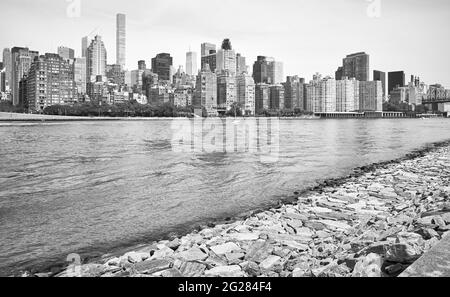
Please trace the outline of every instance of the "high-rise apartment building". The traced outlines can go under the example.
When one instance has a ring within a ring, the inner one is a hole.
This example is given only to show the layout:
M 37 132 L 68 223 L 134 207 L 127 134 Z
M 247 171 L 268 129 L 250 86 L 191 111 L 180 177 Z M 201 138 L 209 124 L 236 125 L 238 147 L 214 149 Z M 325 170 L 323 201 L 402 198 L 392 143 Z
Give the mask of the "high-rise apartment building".
M 343 66 L 342 75 L 343 77 L 354 78 L 359 81 L 368 81 L 370 78 L 370 66 L 369 55 L 364 52 L 352 54 L 343 59 Z
M 197 77 L 196 87 L 194 95 L 194 107 L 199 108 L 204 107 L 206 110 L 209 116 L 213 116 L 217 115 L 217 78 L 216 74 L 211 71 L 207 64 L 201 71 Z
M 269 109 L 275 111 L 280 111 L 284 109 L 285 107 L 284 103 L 285 98 L 284 96 L 285 92 L 284 91 L 284 87 L 281 85 L 272 85 L 268 88 L 270 89 L 270 94 Z
M 382 83 L 383 93 L 383 97 L 385 97 L 386 93 L 386 73 L 381 71 L 375 70 L 374 69 L 373 76 L 373 80 L 376 81 L 381 81 Z
M 198 71 L 197 60 L 197 53 L 193 52 L 187 52 L 186 55 L 186 74 L 189 75 L 197 75 Z
M 236 74 L 237 67 L 236 60 L 236 54 L 234 50 L 232 48 L 231 43 L 229 39 L 225 39 L 223 42 L 221 49 L 217 52 L 217 58 L 216 63 L 217 61 L 216 71 L 219 75 L 222 71 L 228 71 L 231 76 L 235 76 Z
M 247 73 L 243 72 L 237 76 L 237 101 L 241 106 L 245 115 L 255 115 L 255 84 L 252 76 L 248 75 Z
M 360 82 L 359 85 L 360 92 L 359 90 L 360 103 L 359 110 L 363 112 L 371 111 L 378 112 L 383 112 L 383 100 L 382 81 L 368 81 L 366 82 Z
M 336 112 L 353 112 L 359 110 L 359 82 L 354 78 L 349 79 L 345 78 L 341 80 L 336 80 Z
M 58 55 L 59 55 L 63 58 L 67 60 L 73 60 L 75 57 L 75 52 L 73 49 L 63 46 L 59 46 L 57 50 Z
M 91 43 L 87 50 L 87 75 L 88 81 L 93 82 L 97 82 L 97 76 L 106 76 L 107 56 L 107 52 L 103 41 L 101 37 L 97 35 Z
M 237 102 L 237 83 L 236 76 L 232 73 L 226 70 L 225 70 L 218 74 L 217 75 L 217 105 L 218 109 L 225 110 L 230 110 L 233 104 Z
M 14 47 L 11 52 L 12 54 L 12 73 L 10 86 L 12 95 L 13 103 L 16 107 L 20 103 L 19 96 L 19 84 L 23 77 L 27 74 L 30 69 L 31 65 L 35 58 L 39 56 L 39 53 L 35 51 L 30 51 L 28 48 Z
M 152 59 L 152 72 L 158 74 L 159 80 L 161 81 L 170 82 L 172 79 L 172 74 L 173 58 L 167 53 L 161 53 L 156 56 L 156 57 Z
M 87 57 L 87 50 L 89 46 L 89 37 L 87 36 L 85 37 L 83 37 L 82 40 L 81 50 L 82 56 L 83 58 Z
M 12 78 L 12 58 L 11 51 L 9 48 L 5 48 L 3 51 L 3 59 L 4 75 L 5 83 L 4 88 L 5 86 L 5 91 L 9 91 Z
M 76 90 L 73 78 L 73 69 L 69 61 L 61 57 L 57 54 L 48 54 L 48 53 L 35 59 L 31 66 L 27 79 L 27 92 L 28 106 L 30 111 L 41 111 L 48 106 L 59 104 L 73 104 L 76 99 Z
M 405 72 L 403 71 L 397 71 L 395 72 L 389 72 L 388 75 L 388 94 L 390 94 L 395 88 L 400 87 L 404 87 L 405 85 Z
M 262 114 L 264 111 L 268 111 L 270 107 L 270 92 L 269 85 L 264 83 L 259 83 L 255 85 L 255 109 L 256 115 Z
M 239 53 L 236 56 L 236 71 L 237 75 L 239 75 L 245 72 L 249 72 L 248 71 L 246 63 L 246 58 L 244 57 Z
M 307 111 L 311 112 L 320 113 L 327 113 L 336 112 L 336 92 L 337 88 L 336 85 L 336 81 L 334 78 L 328 77 L 323 78 L 319 75 L 315 75 L 312 81 L 306 87 L 306 93 Z
M 79 97 L 86 94 L 87 92 L 86 88 L 87 82 L 87 66 L 86 59 L 87 58 L 84 57 L 80 58 L 75 58 L 73 65 L 73 69 L 74 81 L 77 93 Z
M 283 84 L 285 91 L 285 109 L 292 110 L 298 109 L 303 110 L 305 109 L 304 104 L 304 80 L 296 76 L 288 76 L 286 83 Z
M 121 66 L 123 70 L 124 68 L 125 70 L 126 60 L 126 15 L 124 14 L 117 14 L 116 17 L 116 64 Z

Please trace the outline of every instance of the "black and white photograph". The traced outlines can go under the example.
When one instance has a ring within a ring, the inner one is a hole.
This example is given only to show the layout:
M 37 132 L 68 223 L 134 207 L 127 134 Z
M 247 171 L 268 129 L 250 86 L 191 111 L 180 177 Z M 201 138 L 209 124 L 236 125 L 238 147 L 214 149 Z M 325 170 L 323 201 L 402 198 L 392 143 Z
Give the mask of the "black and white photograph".
M 324 283 L 334 278 L 450 278 L 450 2 L 446 0 L 83 0 L 0 0 L 0 277 L 12 279 L 148 278 L 148 282 L 184 296 L 242 293 L 266 296 L 303 279 L 324 278 Z

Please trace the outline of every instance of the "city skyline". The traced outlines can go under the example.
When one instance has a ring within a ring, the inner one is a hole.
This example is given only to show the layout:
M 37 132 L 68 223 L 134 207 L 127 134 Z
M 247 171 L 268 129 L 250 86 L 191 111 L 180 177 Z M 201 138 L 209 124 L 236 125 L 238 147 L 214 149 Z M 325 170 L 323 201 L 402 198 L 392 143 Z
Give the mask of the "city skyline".
M 75 17 L 67 15 L 68 2 L 40 1 L 17 1 L 5 0 L 10 12 L 0 20 L 0 26 L 5 27 L 19 12 L 32 21 L 36 18 L 38 11 L 53 18 L 39 17 L 34 30 L 26 30 L 19 25 L 5 32 L 0 38 L 0 48 L 11 48 L 15 46 L 28 47 L 41 53 L 55 53 L 60 45 L 75 49 L 75 57 L 81 57 L 81 38 L 91 33 L 101 35 L 108 52 L 108 64 L 115 64 L 116 50 L 116 37 L 115 22 L 117 13 L 127 14 L 127 65 L 128 70 L 137 69 L 137 60 L 144 60 L 149 64 L 152 58 L 159 53 L 169 52 L 173 57 L 175 68 L 186 63 L 185 59 L 190 47 L 200 57 L 200 44 L 204 42 L 219 44 L 225 38 L 231 38 L 235 50 L 247 58 L 247 63 L 250 67 L 258 55 L 270 56 L 284 62 L 285 76 L 296 75 L 310 79 L 315 72 L 332 76 L 346 54 L 363 51 L 370 55 L 370 76 L 375 69 L 385 72 L 404 70 L 407 76 L 416 75 L 429 84 L 438 83 L 450 88 L 450 74 L 447 69 L 450 64 L 450 56 L 445 54 L 447 40 L 443 37 L 450 21 L 450 5 L 447 1 L 435 0 L 431 5 L 417 1 L 381 1 L 381 17 L 370 17 L 367 12 L 369 3 L 363 0 L 329 1 L 314 4 L 302 1 L 295 2 L 287 0 L 281 5 L 263 1 L 248 0 L 243 3 L 236 3 L 241 8 L 234 18 L 236 24 L 227 24 L 228 28 L 207 14 L 199 14 L 203 6 L 219 7 L 223 1 L 210 1 L 208 5 L 199 0 L 184 2 L 174 0 L 165 2 L 154 1 L 151 8 L 145 1 L 136 0 L 133 9 L 126 8 L 117 1 L 94 1 L 81 1 L 80 15 Z M 431 38 L 442 38 L 442 47 L 428 47 L 425 41 Z M 295 18 L 300 29 L 293 30 L 291 17 L 296 10 L 303 18 Z M 303 24 L 310 18 L 309 13 L 316 17 L 314 31 Z M 53 37 L 46 39 L 44 34 L 40 35 L 34 31 L 42 32 L 51 26 Z M 353 22 L 357 24 L 350 30 L 339 30 L 338 25 L 348 25 Z M 231 8 L 223 6 L 221 11 L 214 12 L 214 16 L 225 14 Z M 264 17 L 270 12 L 277 14 L 275 22 Z M 255 18 L 257 14 L 265 23 L 254 24 Z M 340 20 L 349 15 L 348 9 L 354 12 L 350 20 Z M 298 41 L 285 40 L 293 34 L 298 37 Z M 391 29 L 393 23 L 404 31 Z M 328 9 L 318 14 L 324 4 Z M 180 24 L 188 17 L 190 21 Z M 142 39 L 143 33 L 149 41 Z M 413 26 L 408 20 L 414 20 Z M 54 22 L 59 24 L 55 29 Z M 211 25 L 204 27 L 205 22 Z

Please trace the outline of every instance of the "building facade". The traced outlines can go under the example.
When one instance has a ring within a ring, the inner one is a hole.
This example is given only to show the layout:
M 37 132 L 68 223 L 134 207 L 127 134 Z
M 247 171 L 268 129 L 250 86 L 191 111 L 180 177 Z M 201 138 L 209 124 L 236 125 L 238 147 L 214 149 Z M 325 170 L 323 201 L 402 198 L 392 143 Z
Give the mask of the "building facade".
M 381 71 L 375 70 L 374 69 L 373 76 L 373 80 L 376 81 L 381 81 L 382 83 L 383 93 L 383 97 L 386 98 L 386 73 Z
M 152 72 L 159 75 L 158 76 L 159 80 L 163 82 L 171 82 L 172 78 L 172 74 L 173 58 L 167 53 L 161 53 L 156 56 L 156 57 L 152 59 Z
M 116 17 L 116 64 L 121 66 L 123 70 L 124 68 L 125 70 L 126 62 L 126 15 L 124 14 L 117 14 Z
M 388 94 L 390 95 L 393 90 L 398 87 L 404 87 L 405 85 L 405 72 L 403 71 L 396 71 L 394 72 L 389 72 L 388 75 Z
M 11 51 L 9 48 L 5 48 L 3 51 L 3 63 L 5 79 L 5 91 L 9 91 L 12 78 L 12 58 Z
M 252 76 L 248 75 L 248 74 L 244 72 L 237 76 L 237 101 L 242 108 L 244 115 L 255 115 L 255 84 Z
M 67 60 L 73 60 L 75 57 L 75 52 L 73 49 L 63 46 L 59 46 L 57 50 L 58 55 L 59 55 L 63 58 Z
M 238 102 L 237 97 L 237 81 L 236 76 L 232 73 L 228 71 L 223 71 L 219 74 L 217 74 L 217 107 L 219 110 L 226 111 L 230 110 L 233 104 Z
M 285 109 L 290 110 L 305 110 L 304 101 L 304 79 L 300 78 L 297 76 L 288 76 L 286 81 L 283 85 L 285 90 Z
M 86 78 L 87 73 L 86 58 L 76 58 L 74 61 L 73 65 L 73 69 L 74 81 L 78 96 L 86 95 L 87 93 L 86 84 L 87 86 L 87 76 Z
M 35 58 L 39 56 L 39 53 L 35 51 L 31 51 L 27 48 L 15 47 L 11 49 L 12 61 L 12 73 L 10 86 L 11 90 L 13 105 L 17 106 L 20 102 L 19 95 L 19 84 L 23 77 L 30 71 L 31 65 Z
M 343 64 L 342 75 L 343 77 L 354 78 L 359 81 L 366 81 L 370 80 L 370 66 L 369 55 L 364 52 L 352 54 L 343 59 Z
M 194 95 L 194 107 L 199 108 L 203 107 L 206 109 L 208 116 L 216 116 L 217 114 L 217 78 L 216 74 L 212 72 L 207 64 L 202 70 L 197 77 L 196 87 Z
M 382 81 L 369 81 L 367 82 L 359 82 L 360 92 L 360 98 L 359 102 L 360 102 L 359 110 L 362 112 L 383 112 L 383 102 Z
M 186 74 L 189 75 L 195 75 L 198 73 L 197 58 L 197 53 L 193 52 L 187 52 L 186 55 Z
M 353 112 L 359 110 L 359 82 L 354 78 L 349 79 L 345 78 L 344 79 L 336 81 L 336 112 Z
M 282 85 L 272 85 L 268 88 L 270 89 L 270 94 L 269 109 L 273 111 L 279 111 L 283 110 L 285 106 L 284 105 L 285 100 L 284 93 L 285 95 L 284 88 Z
M 96 82 L 97 76 L 106 76 L 107 60 L 107 52 L 103 41 L 101 37 L 97 35 L 92 41 L 87 50 L 87 77 L 88 81 L 92 82 Z
M 216 66 L 216 71 L 219 75 L 222 71 L 228 71 L 231 76 L 235 76 L 236 74 L 237 67 L 236 60 L 236 54 L 234 50 L 232 48 L 231 43 L 229 39 L 225 39 L 223 42 L 222 47 L 217 53 Z
M 270 89 L 268 84 L 262 83 L 257 83 L 259 84 L 255 84 L 255 109 L 256 115 L 261 115 L 264 111 L 268 111 L 270 108 Z
M 27 79 L 27 97 L 29 110 L 35 112 L 35 111 L 42 112 L 47 106 L 58 105 L 72 104 L 77 100 L 75 84 L 73 80 L 73 68 L 69 61 L 56 54 L 50 54 L 48 53 L 35 59 L 31 66 Z

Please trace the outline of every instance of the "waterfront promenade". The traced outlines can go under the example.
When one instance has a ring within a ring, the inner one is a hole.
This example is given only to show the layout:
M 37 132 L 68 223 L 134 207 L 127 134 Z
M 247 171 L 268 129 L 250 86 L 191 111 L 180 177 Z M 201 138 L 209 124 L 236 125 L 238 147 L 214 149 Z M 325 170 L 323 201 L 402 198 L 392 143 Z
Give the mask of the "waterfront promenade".
M 324 181 L 321 185 L 298 194 L 295 202 L 213 226 L 206 226 L 199 231 L 180 237 L 149 243 L 122 255 L 108 255 L 80 267 L 71 266 L 55 276 L 123 277 L 127 276 L 142 277 L 155 276 L 160 277 L 195 276 L 248 277 L 260 276 L 279 277 L 396 277 L 450 234 L 450 141 L 408 155 L 401 159 L 357 169 L 350 176 L 340 179 Z M 37 276 L 54 276 L 56 273 L 44 273 Z

